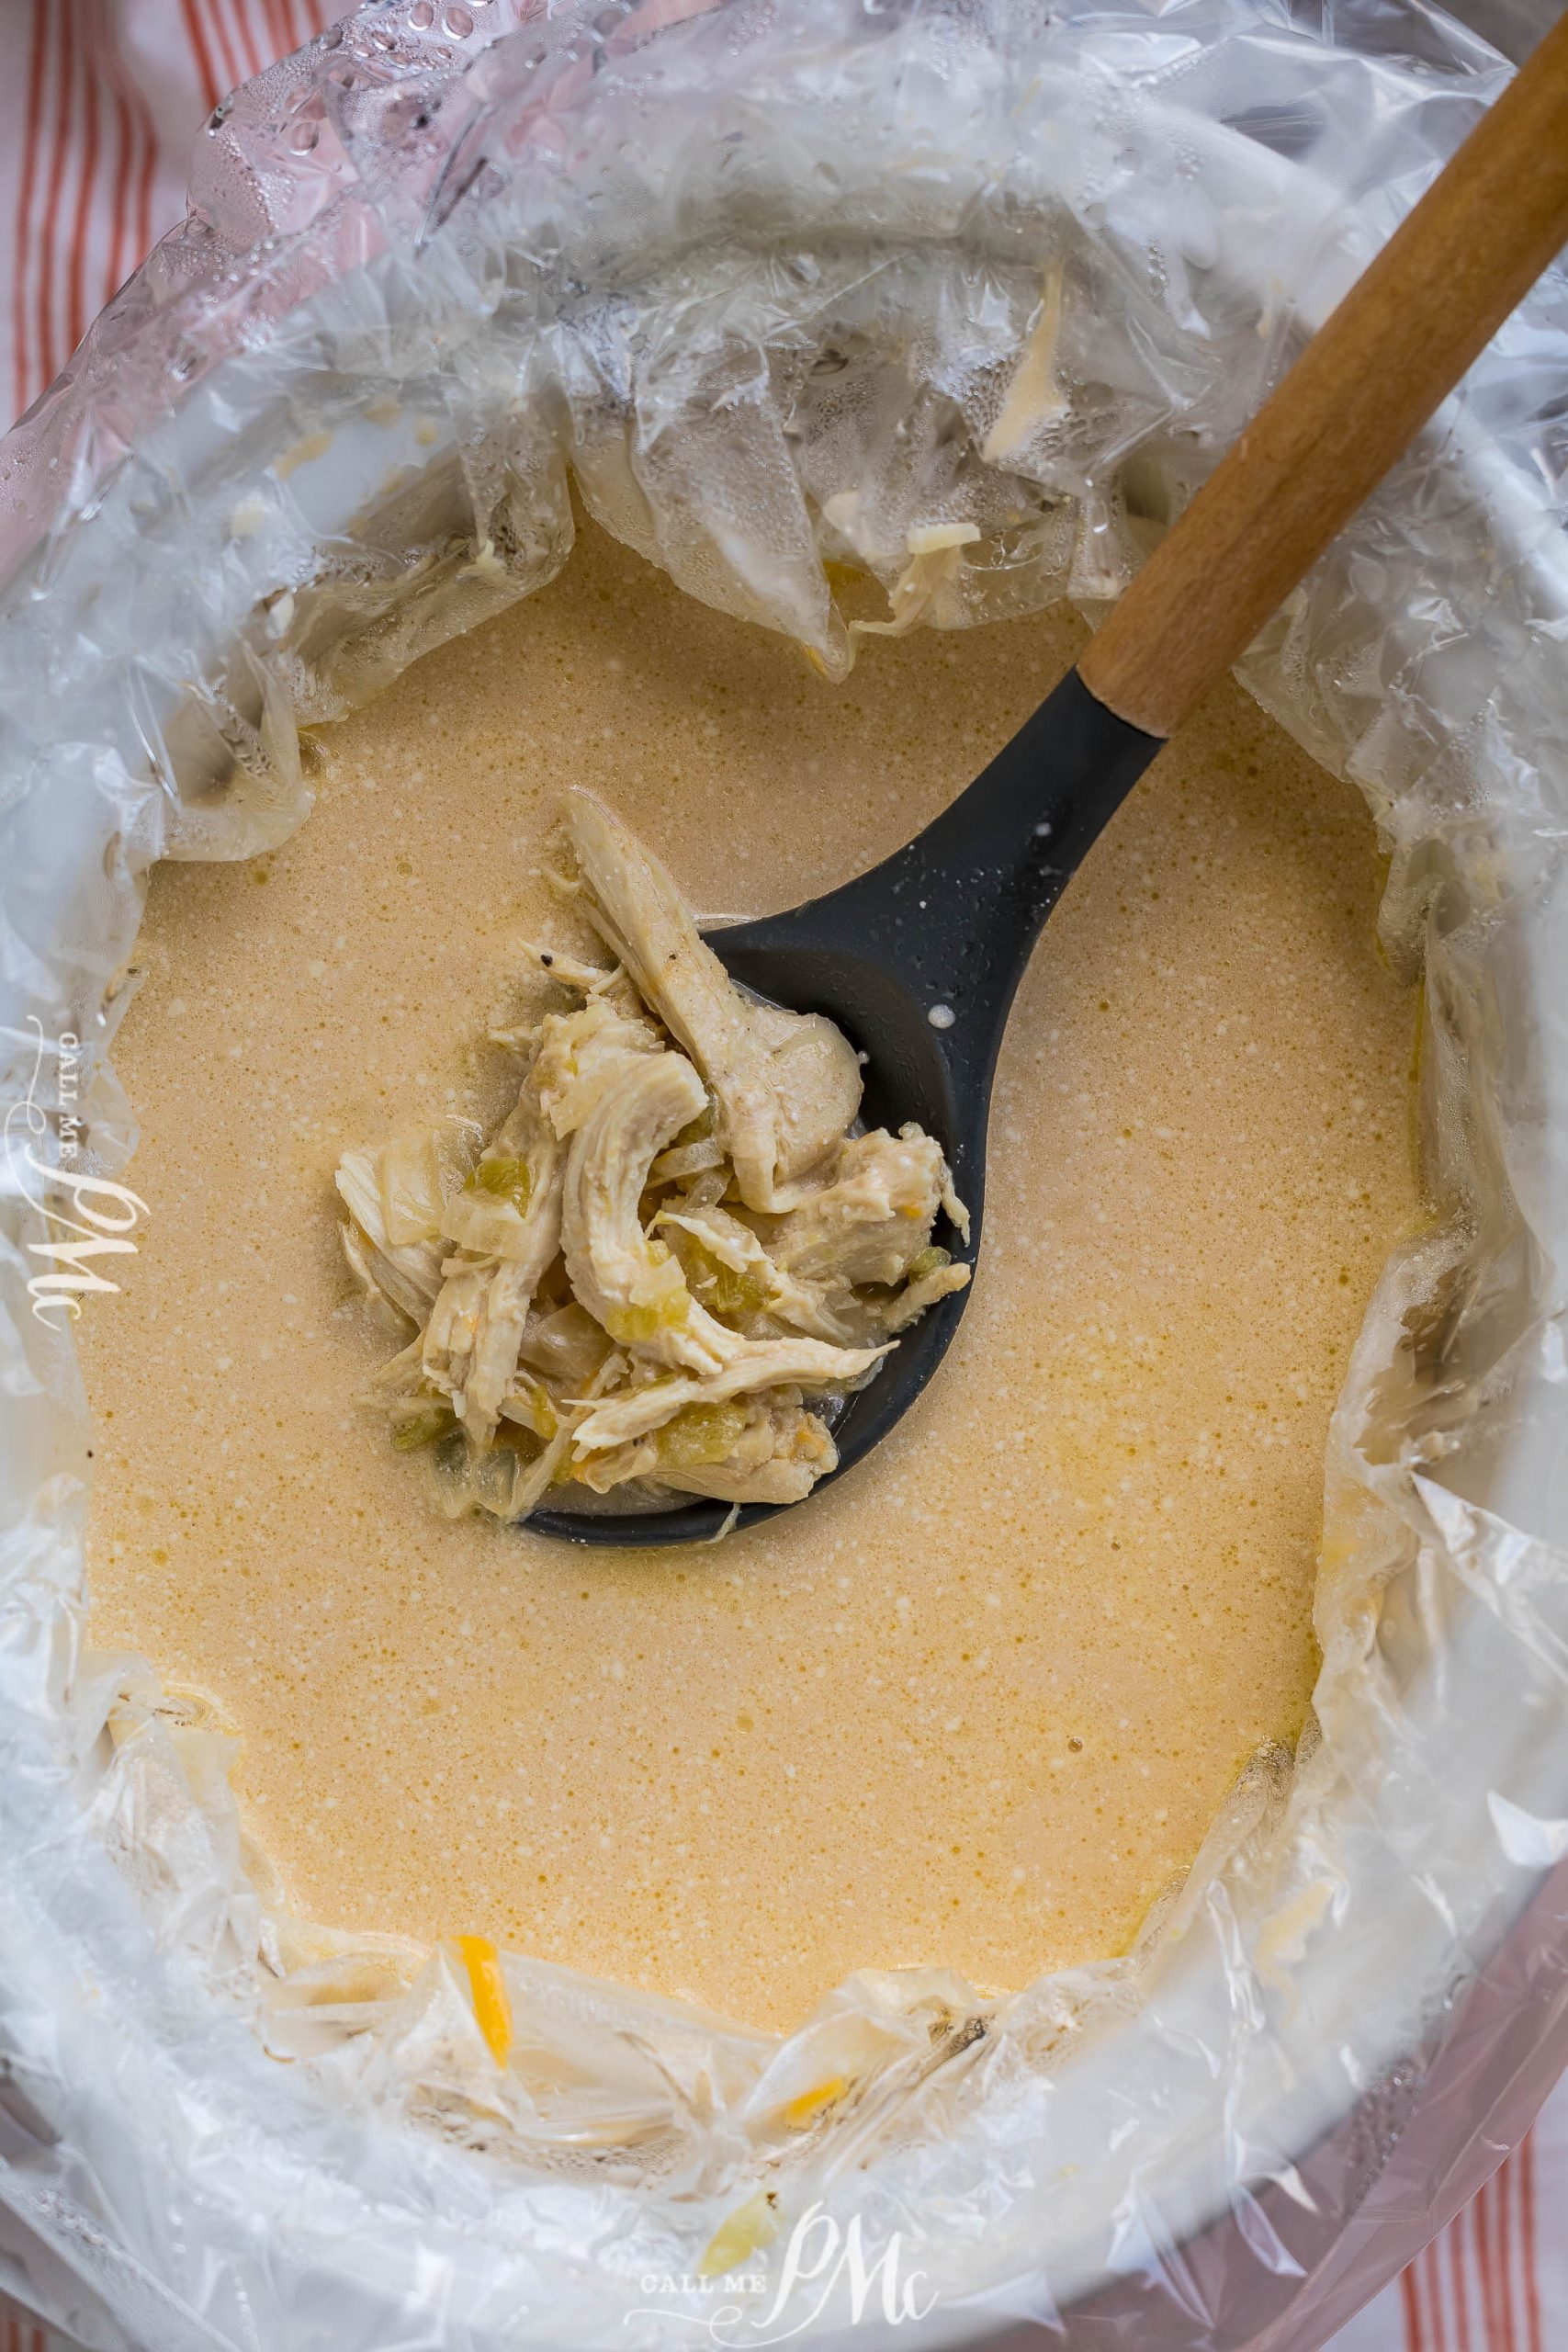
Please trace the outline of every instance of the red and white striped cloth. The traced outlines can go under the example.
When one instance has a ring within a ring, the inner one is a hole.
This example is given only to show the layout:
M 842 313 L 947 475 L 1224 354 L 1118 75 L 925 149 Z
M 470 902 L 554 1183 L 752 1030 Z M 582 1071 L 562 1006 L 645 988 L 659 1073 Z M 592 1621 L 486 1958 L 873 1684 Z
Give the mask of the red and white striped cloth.
M 156 238 L 181 217 L 186 160 L 199 125 L 223 92 L 299 46 L 344 10 L 340 0 L 0 0 L 0 410 L 20 414 L 60 370 L 94 316 Z M 1335 2352 L 1568 2352 L 1568 2084 L 1549 2103 L 1534 2133 L 1446 2232 L 1337 2338 Z M 10 2309 L 0 2295 L 0 2352 L 71 2352 L 62 2340 Z
M 93 318 L 154 242 L 183 213 L 186 163 L 197 128 L 220 96 L 346 13 L 342 0 L 0 0 L 0 412 L 18 415 L 59 372 Z
M 1564 2352 L 1568 2342 L 1568 2081 L 1566 2077 L 1548 2101 L 1530 2134 L 1443 2233 L 1336 2338 L 1330 2352 Z

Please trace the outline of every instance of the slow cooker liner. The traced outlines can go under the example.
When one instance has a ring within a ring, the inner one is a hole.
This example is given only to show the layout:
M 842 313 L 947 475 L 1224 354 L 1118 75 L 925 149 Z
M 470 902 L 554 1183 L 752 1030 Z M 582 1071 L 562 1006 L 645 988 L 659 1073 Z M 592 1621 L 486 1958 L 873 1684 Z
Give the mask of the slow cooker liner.
M 1384 943 L 1425 987 L 1422 1130 L 1440 1220 L 1390 1265 L 1369 1312 L 1330 1442 L 1315 1737 L 1300 1760 L 1260 1758 L 1137 1953 L 991 2004 L 938 1971 L 853 1980 L 787 2043 L 509 1956 L 521 2056 L 499 2073 L 445 1956 L 287 1921 L 242 1833 L 224 1775 L 225 1735 L 82 1642 L 85 1423 L 63 1316 L 35 1314 L 40 1200 L 110 1218 L 132 1128 L 106 1062 L 152 858 L 248 854 L 284 837 L 309 808 L 295 724 L 349 707 L 429 647 L 545 582 L 570 552 L 570 495 L 705 600 L 794 635 L 831 674 L 854 657 L 822 560 L 852 560 L 945 627 L 1114 591 L 1502 70 L 1441 17 L 1414 63 L 1355 52 L 1376 12 L 1338 12 L 1332 49 L 1238 4 L 1041 22 L 1024 9 L 767 10 L 432 10 L 375 6 L 242 93 L 208 131 L 192 215 L 99 323 L 67 380 L 6 445 L 7 584 L 0 596 L 4 1018 L 11 1046 L 0 1679 L 6 1900 L 0 1911 L 0 2104 L 23 2151 L 0 2196 L 126 2324 L 156 2344 L 497 2344 L 685 2341 L 713 2306 L 694 2285 L 627 2326 L 643 2278 L 682 2278 L 718 2223 L 767 2185 L 787 2215 L 821 2209 L 925 2275 L 933 2341 L 1061 2309 L 1127 2276 L 1196 2343 L 1289 2283 L 1263 2193 L 1378 2081 L 1402 2076 L 1402 2121 L 1460 1990 L 1567 1844 L 1562 1335 L 1568 1119 L 1563 837 L 1568 798 L 1567 588 L 1553 406 L 1568 370 L 1563 287 L 1548 282 L 1248 659 L 1246 682 L 1307 747 L 1364 788 L 1391 858 Z M 1179 2249 L 1218 2212 L 1242 2219 L 1252 2274 L 1196 2292 Z M 785 2134 L 779 2107 L 848 2061 L 863 2086 L 829 2128 Z M 924 580 L 907 534 L 933 520 L 976 524 L 964 562 Z M 79 1038 L 87 1132 L 64 1158 L 58 1107 Z M 777 2324 L 831 2327 L 849 2308 L 802 2290 Z M 570 2056 L 578 2087 L 547 2094 L 528 2051 Z

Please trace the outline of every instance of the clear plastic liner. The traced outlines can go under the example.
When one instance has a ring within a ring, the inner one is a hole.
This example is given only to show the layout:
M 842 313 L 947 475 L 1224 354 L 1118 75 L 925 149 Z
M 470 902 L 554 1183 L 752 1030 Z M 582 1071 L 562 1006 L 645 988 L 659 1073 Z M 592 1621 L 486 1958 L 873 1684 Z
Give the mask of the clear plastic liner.
M 1562 525 L 1568 295 L 1549 278 L 1247 660 L 1246 682 L 1303 744 L 1362 786 L 1388 849 L 1387 952 L 1425 984 L 1420 1118 L 1438 1219 L 1388 1266 L 1332 1429 L 1317 1623 L 1325 1665 L 1302 1755 L 1260 1757 L 1134 1953 L 990 2001 L 941 1971 L 860 1975 L 785 2040 L 506 1955 L 513 2042 L 498 2064 L 458 1955 L 289 1920 L 234 1810 L 228 1731 L 83 1640 L 86 1427 L 70 1342 L 70 1261 L 38 1246 L 132 1230 L 131 1122 L 107 1062 L 151 860 L 248 855 L 306 814 L 295 721 L 346 709 L 428 648 L 547 581 L 570 552 L 570 495 L 698 597 L 795 637 L 836 677 L 857 650 L 824 560 L 874 574 L 895 628 L 1108 600 L 1502 79 L 1501 60 L 1436 9 L 1342 0 L 1311 16 L 1241 0 L 1049 12 L 979 0 L 533 6 L 396 0 L 361 12 L 220 107 L 199 143 L 190 213 L 96 326 L 68 375 L 0 449 L 0 975 L 7 1083 L 0 1536 L 0 2281 L 101 2352 L 491 2352 L 491 2347 L 893 2339 L 1314 2345 L 1409 2254 L 1519 2133 L 1568 2047 L 1568 560 Z

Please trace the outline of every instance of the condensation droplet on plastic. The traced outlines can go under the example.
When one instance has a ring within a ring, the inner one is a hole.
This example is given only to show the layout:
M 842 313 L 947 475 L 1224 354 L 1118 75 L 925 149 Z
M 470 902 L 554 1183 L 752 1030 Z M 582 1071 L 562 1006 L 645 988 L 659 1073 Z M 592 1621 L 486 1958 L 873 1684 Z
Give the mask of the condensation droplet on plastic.
M 433 0 L 413 0 L 408 11 L 408 21 L 412 28 L 420 31 L 428 30 L 434 24 L 435 12 Z
M 310 153 L 316 146 L 319 139 L 319 127 L 313 120 L 300 120 L 291 125 L 287 134 L 287 144 L 291 152 L 300 154 Z
M 446 7 L 444 18 L 445 28 L 453 38 L 463 39 L 472 32 L 474 20 L 468 8 L 461 4 L 461 0 L 452 0 L 452 4 Z

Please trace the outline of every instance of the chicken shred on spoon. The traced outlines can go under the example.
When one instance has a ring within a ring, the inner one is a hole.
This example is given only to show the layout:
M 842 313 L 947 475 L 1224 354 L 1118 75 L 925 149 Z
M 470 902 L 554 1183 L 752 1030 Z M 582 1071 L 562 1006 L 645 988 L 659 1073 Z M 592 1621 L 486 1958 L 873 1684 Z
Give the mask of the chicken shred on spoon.
M 526 948 L 517 1024 L 491 1034 L 522 1059 L 514 1106 L 488 1138 L 458 1121 L 346 1151 L 337 1172 L 345 1256 L 358 1281 L 400 1322 L 403 1341 L 371 1386 L 396 1448 L 430 1460 L 445 1506 L 524 1519 L 549 1495 L 564 1509 L 673 1508 L 694 1495 L 740 1504 L 796 1502 L 836 1465 L 833 1415 L 922 1313 L 970 1278 L 931 1238 L 939 1212 L 967 1227 L 939 1145 L 919 1130 L 857 1132 L 862 1078 L 855 1052 L 832 1023 L 752 1000 L 729 978 L 663 865 L 593 797 L 572 790 L 566 806 L 567 895 L 616 961 L 607 968 L 553 946 Z

